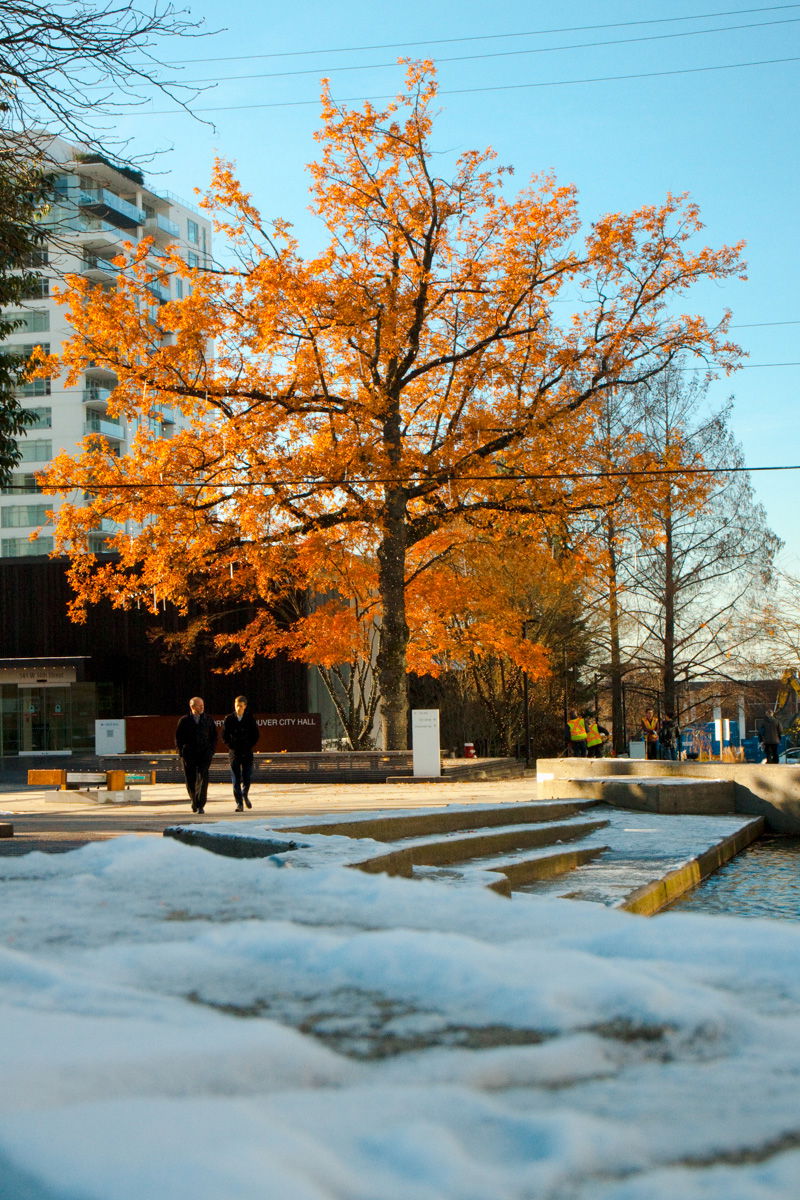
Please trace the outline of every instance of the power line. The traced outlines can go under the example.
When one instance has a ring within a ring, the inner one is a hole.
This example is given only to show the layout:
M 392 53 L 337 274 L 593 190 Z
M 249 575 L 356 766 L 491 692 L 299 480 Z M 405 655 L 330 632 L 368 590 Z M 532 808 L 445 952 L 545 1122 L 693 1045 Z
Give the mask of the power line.
M 762 328 L 766 327 L 787 326 L 791 326 L 800 324 L 800 320 L 789 320 L 787 321 L 777 321 L 741 324 L 731 325 L 730 329 Z
M 419 47 L 548 35 L 662 24 L 765 12 L 793 10 L 799 8 L 799 4 L 785 4 L 687 15 L 682 17 L 656 18 L 563 27 L 536 30 L 409 41 L 336 47 L 225 56 L 212 56 L 177 60 L 165 65 L 178 66 L 207 62 L 223 62 L 308 56 L 314 54 L 332 54 L 379 50 L 406 49 Z
M 128 481 L 123 480 L 100 484 L 95 481 L 71 481 L 50 493 L 38 493 L 44 496 L 60 494 L 70 491 L 120 491 L 138 489 L 145 491 L 180 488 L 227 489 L 245 489 L 289 487 L 315 487 L 329 489 L 351 486 L 373 486 L 403 483 L 412 485 L 427 482 L 418 476 L 393 475 L 386 477 L 343 477 L 325 480 L 309 476 L 262 480 L 245 479 L 230 481 L 177 480 L 172 482 Z M 627 470 L 611 470 L 572 472 L 506 472 L 502 474 L 465 474 L 442 480 L 442 484 L 457 484 L 467 482 L 490 482 L 495 483 L 558 480 L 573 481 L 610 478 L 707 476 L 792 471 L 800 471 L 800 464 L 788 465 L 658 468 Z M 24 490 L 24 485 L 10 484 L 9 489 Z
M 637 37 L 539 47 L 470 54 L 436 58 L 437 64 L 484 60 L 538 54 L 551 53 L 583 48 L 599 48 L 705 35 L 747 29 L 764 28 L 798 22 L 798 17 L 766 22 L 760 22 L 705 29 L 646 35 Z M 272 79 L 312 75 L 393 68 L 398 65 L 394 61 L 319 68 L 309 68 L 263 73 L 234 75 L 227 77 L 196 78 L 181 80 L 181 85 L 186 86 L 210 83 L 221 84 L 238 81 Z
M 800 366 L 800 362 L 775 362 L 771 363 L 738 363 L 736 369 L 760 369 L 769 368 L 792 367 Z M 708 364 L 700 366 L 680 366 L 676 369 L 683 371 L 702 371 L 714 369 L 726 369 L 724 364 Z
M 604 82 L 628 81 L 721 71 L 799 62 L 800 56 L 782 58 L 662 71 L 595 77 L 586 77 L 562 80 L 541 81 L 517 84 L 507 84 L 478 87 L 440 89 L 438 93 L 440 97 L 453 95 L 478 94 L 511 90 L 536 89 Z M 138 116 L 174 116 L 183 114 L 241 111 L 319 105 L 319 98 L 305 100 L 286 100 L 251 104 L 210 106 L 188 110 L 140 110 Z M 334 99 L 335 104 L 355 103 L 394 100 L 394 95 L 377 94 L 368 96 L 351 96 Z

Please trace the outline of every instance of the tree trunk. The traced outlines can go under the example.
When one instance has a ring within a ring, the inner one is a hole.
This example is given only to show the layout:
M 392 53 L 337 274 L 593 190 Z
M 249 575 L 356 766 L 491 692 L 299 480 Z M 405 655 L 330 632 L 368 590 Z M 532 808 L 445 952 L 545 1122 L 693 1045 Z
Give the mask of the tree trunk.
M 408 747 L 407 649 L 409 635 L 405 605 L 405 572 L 407 543 L 406 518 L 406 495 L 404 489 L 392 487 L 387 492 L 383 538 L 378 549 L 379 584 L 382 606 L 382 616 L 377 663 L 380 692 L 384 745 L 387 750 L 402 750 Z

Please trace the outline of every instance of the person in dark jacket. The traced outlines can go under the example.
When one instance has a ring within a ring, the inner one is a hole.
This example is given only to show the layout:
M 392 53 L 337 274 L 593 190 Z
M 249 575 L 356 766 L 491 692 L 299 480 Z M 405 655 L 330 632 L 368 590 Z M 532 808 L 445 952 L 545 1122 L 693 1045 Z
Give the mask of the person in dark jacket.
M 249 796 L 253 765 L 253 752 L 260 735 L 256 721 L 249 709 L 247 698 L 239 695 L 234 702 L 234 712 L 226 716 L 223 727 L 223 741 L 228 748 L 232 784 L 235 802 L 235 811 L 242 812 L 245 805 L 249 810 L 252 806 Z
M 662 759 L 675 761 L 680 755 L 680 729 L 674 716 L 671 712 L 667 711 L 659 724 L 659 737 L 660 755 Z
M 204 700 L 194 696 L 189 703 L 190 713 L 181 718 L 176 729 L 175 740 L 177 751 L 181 759 L 187 791 L 192 804 L 192 811 L 203 814 L 206 802 L 210 767 L 217 741 L 216 723 L 204 711 Z
M 773 710 L 769 710 L 762 721 L 759 730 L 759 738 L 764 750 L 766 762 L 777 764 L 779 760 L 779 746 L 783 733 L 782 727 Z

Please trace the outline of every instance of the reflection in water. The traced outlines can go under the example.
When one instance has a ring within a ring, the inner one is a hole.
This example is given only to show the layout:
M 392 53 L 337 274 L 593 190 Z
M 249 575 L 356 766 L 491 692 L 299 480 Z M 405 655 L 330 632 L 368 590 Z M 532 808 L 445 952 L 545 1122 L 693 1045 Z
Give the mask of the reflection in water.
M 758 841 L 671 906 L 669 911 L 678 910 L 755 917 L 768 917 L 786 920 L 800 920 L 800 838 L 768 837 Z

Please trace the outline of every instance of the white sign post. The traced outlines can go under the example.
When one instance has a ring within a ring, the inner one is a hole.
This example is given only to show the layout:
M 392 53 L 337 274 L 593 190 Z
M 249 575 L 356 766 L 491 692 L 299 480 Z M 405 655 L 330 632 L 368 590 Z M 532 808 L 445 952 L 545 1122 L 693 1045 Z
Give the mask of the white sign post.
M 413 773 L 414 777 L 432 778 L 441 776 L 441 763 L 439 721 L 439 709 L 430 710 L 412 710 L 412 733 Z
M 104 720 L 95 720 L 95 754 L 100 755 L 109 755 L 124 754 L 126 750 L 125 719 L 106 719 Z

